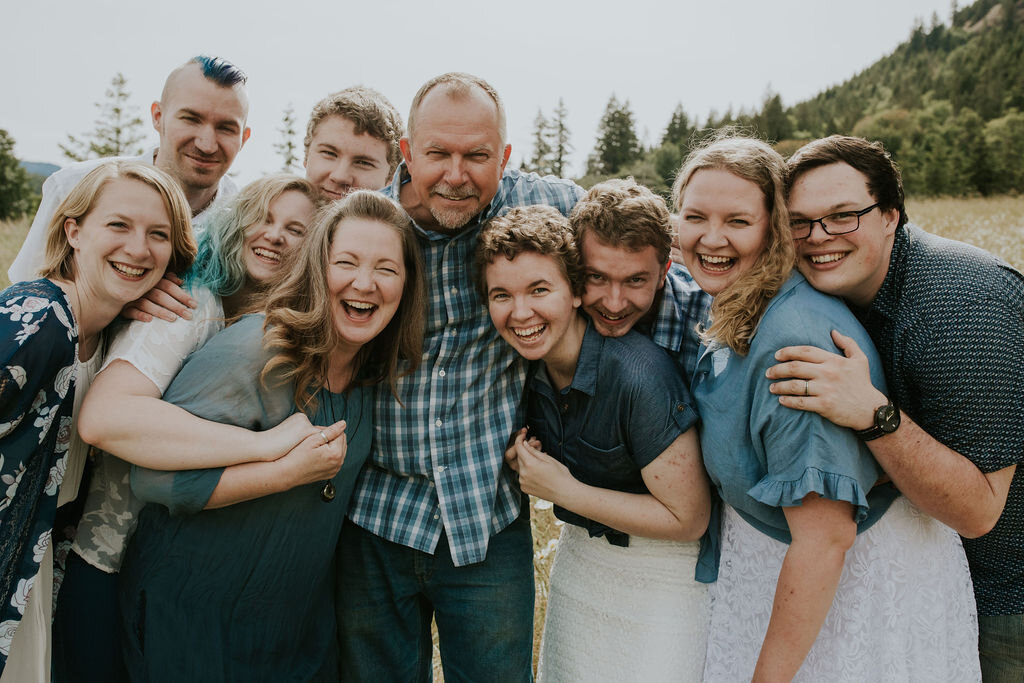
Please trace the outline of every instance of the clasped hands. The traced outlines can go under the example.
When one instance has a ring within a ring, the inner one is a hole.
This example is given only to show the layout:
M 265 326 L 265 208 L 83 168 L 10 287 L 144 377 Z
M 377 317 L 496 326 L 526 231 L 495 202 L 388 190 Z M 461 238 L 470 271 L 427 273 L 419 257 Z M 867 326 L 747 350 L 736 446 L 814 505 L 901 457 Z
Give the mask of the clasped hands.
M 541 450 L 541 443 L 534 437 L 527 438 L 527 428 L 521 428 L 515 435 L 512 443 L 505 451 L 505 460 L 511 469 L 518 473 L 519 485 L 523 492 L 557 504 L 566 491 L 566 487 L 577 482 L 565 465 Z

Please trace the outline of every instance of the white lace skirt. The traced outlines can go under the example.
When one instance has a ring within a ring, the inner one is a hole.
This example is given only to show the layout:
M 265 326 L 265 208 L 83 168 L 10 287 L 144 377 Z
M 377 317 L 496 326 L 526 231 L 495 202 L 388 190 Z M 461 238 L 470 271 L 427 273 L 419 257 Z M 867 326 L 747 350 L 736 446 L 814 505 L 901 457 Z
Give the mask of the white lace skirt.
M 699 683 L 702 675 L 706 645 L 707 588 L 693 579 L 699 544 L 652 540 L 630 536 L 630 547 L 613 546 L 603 538 L 591 538 L 584 529 L 567 523 L 563 528 L 552 569 L 546 617 L 538 669 L 538 681 L 559 682 L 600 681 L 677 681 Z
M 906 498 L 900 496 L 881 519 L 859 536 L 847 554 L 836 596 L 819 635 L 794 680 L 808 682 L 965 683 L 980 681 L 976 609 L 967 561 L 958 535 L 950 528 L 918 511 Z M 757 531 L 726 504 L 722 527 L 722 556 L 718 581 L 710 587 L 710 616 L 705 681 L 711 683 L 750 681 L 769 621 L 778 575 L 788 546 Z

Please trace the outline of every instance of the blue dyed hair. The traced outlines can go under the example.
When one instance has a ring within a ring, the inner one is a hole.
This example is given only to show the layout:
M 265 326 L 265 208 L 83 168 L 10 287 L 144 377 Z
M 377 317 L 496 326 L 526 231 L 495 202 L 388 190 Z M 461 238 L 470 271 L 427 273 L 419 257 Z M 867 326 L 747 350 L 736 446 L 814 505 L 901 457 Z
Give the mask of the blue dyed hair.
M 201 66 L 202 72 L 205 77 L 223 87 L 232 87 L 239 84 L 244 85 L 247 81 L 247 75 L 239 68 L 230 62 L 222 58 L 206 55 L 199 55 L 190 60 Z
M 270 204 L 284 192 L 292 190 L 301 192 L 316 206 L 318 200 L 316 188 L 304 178 L 288 174 L 275 174 L 255 181 L 246 186 L 226 205 L 217 210 L 208 222 L 198 241 L 196 257 L 192 266 L 184 276 L 185 287 L 193 293 L 197 287 L 207 287 L 216 295 L 223 297 L 237 293 L 246 283 L 248 275 L 244 261 L 246 230 L 255 225 L 262 224 L 267 218 Z

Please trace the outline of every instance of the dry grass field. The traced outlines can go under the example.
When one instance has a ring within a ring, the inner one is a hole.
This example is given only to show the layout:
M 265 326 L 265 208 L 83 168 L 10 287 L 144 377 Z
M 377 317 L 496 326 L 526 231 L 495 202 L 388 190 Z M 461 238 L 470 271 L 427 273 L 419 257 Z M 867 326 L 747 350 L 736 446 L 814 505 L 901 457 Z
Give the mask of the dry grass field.
M 979 246 L 1000 256 L 1018 268 L 1024 269 L 1024 197 L 998 197 L 992 198 L 912 200 L 908 204 L 908 213 L 912 221 L 928 231 Z M 549 504 L 533 499 L 532 505 L 536 583 L 535 640 L 535 657 L 538 648 L 544 619 L 549 572 L 556 548 L 560 524 L 554 518 Z M 6 272 L 28 228 L 28 219 L 15 222 L 0 222 L 0 286 L 5 287 L 9 284 Z M 435 680 L 443 680 L 435 641 Z

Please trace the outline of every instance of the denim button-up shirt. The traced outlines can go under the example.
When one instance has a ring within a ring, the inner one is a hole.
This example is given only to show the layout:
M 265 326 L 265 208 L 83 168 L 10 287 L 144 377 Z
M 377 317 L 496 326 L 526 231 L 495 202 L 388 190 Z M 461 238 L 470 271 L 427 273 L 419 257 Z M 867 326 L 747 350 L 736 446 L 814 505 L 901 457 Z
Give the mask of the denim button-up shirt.
M 633 493 L 649 493 L 640 470 L 654 460 L 698 420 L 688 391 L 669 356 L 644 336 L 632 331 L 619 338 L 604 338 L 588 322 L 572 383 L 561 392 L 551 384 L 543 364 L 533 367 L 527 387 L 527 424 L 530 435 L 539 438 L 544 451 L 566 465 L 576 479 L 591 486 Z M 604 535 L 615 545 L 628 545 L 628 535 L 557 506 L 554 511 L 559 519 L 586 528 L 592 537 Z

